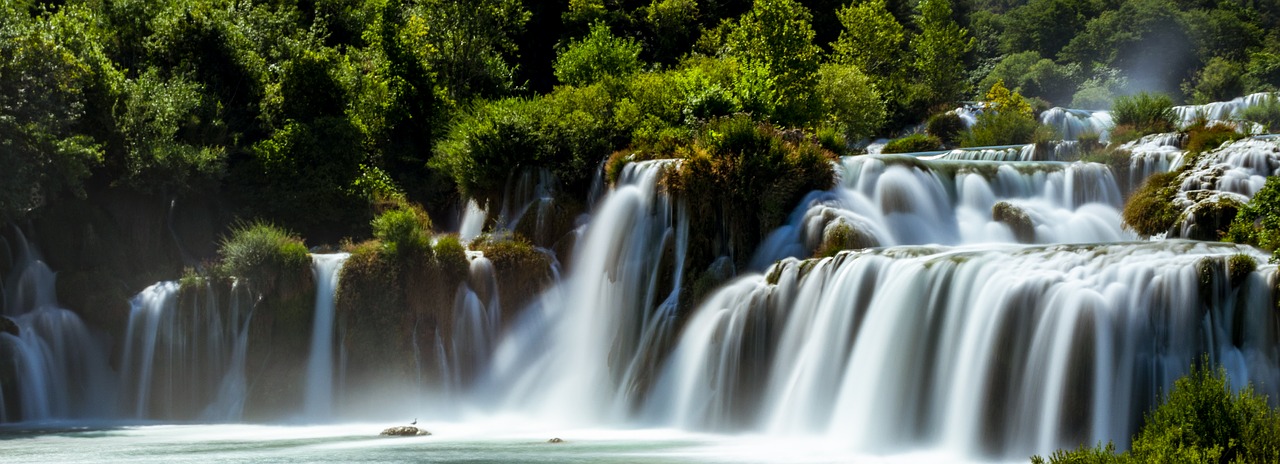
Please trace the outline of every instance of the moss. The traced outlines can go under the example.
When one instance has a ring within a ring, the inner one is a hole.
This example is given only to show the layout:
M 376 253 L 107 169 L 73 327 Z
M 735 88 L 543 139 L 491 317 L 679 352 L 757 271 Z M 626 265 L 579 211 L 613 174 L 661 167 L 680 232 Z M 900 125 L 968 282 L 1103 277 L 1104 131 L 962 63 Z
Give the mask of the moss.
M 1201 125 L 1188 128 L 1187 133 L 1185 149 L 1190 153 L 1199 153 L 1218 148 L 1225 143 L 1240 139 L 1246 136 L 1236 131 L 1234 127 L 1224 124 L 1214 124 L 1206 126 Z
M 1231 285 L 1236 288 L 1243 283 L 1257 268 L 1258 264 L 1254 258 L 1244 253 L 1239 253 L 1231 256 L 1228 260 L 1228 266 Z
M 221 241 L 222 271 L 229 275 L 247 279 L 262 294 L 271 294 L 286 276 L 308 270 L 310 265 L 310 258 L 307 250 L 301 239 L 288 231 L 266 222 L 257 222 L 237 225 L 230 234 Z
M 824 241 L 815 252 L 813 257 L 831 257 L 844 250 L 860 249 L 879 245 L 875 239 L 842 222 L 829 227 L 824 233 Z
M 507 239 L 499 240 L 488 238 L 473 242 L 472 247 L 492 262 L 498 287 L 498 296 L 504 323 L 512 322 L 517 311 L 542 292 L 552 281 L 551 267 L 553 262 L 548 255 L 536 249 L 528 240 L 518 235 Z
M 1016 239 L 1021 243 L 1033 243 L 1035 240 L 1035 228 L 1028 214 L 1022 209 L 1007 202 L 1002 201 L 996 203 L 992 209 L 992 220 L 1007 225 L 1012 231 Z
M 1109 168 L 1114 178 L 1126 191 L 1131 169 L 1132 155 L 1130 151 L 1101 145 L 1096 140 L 1089 142 L 1081 139 L 1080 144 L 1081 155 L 1080 161 L 1084 162 L 1104 164 Z
M 1151 236 L 1166 232 L 1176 225 L 1181 212 L 1173 203 L 1178 187 L 1176 181 L 1178 177 L 1178 172 L 1170 172 L 1151 175 L 1126 203 L 1123 212 L 1125 226 L 1144 236 Z
M 1231 197 L 1220 197 L 1215 199 L 1198 202 L 1182 216 L 1185 221 L 1194 219 L 1185 238 L 1197 240 L 1214 241 L 1221 240 L 1226 236 L 1232 222 L 1243 204 Z

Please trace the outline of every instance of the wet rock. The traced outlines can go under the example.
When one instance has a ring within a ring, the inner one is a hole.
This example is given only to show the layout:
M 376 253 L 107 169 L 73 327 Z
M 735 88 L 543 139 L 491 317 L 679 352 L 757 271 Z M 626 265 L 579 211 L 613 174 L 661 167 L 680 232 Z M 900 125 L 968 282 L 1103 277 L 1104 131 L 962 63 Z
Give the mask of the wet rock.
M 8 333 L 16 337 L 20 336 L 20 331 L 18 326 L 15 321 L 6 317 L 0 316 L 0 332 Z
M 992 220 L 1003 223 L 1009 226 L 1012 230 L 1016 239 L 1021 243 L 1033 243 L 1035 240 L 1035 228 L 1028 214 L 1022 209 L 1007 202 L 1002 201 L 995 204 L 992 209 Z
M 552 438 L 547 441 L 547 443 L 557 444 L 560 443 L 564 443 L 563 439 L 556 437 L 558 438 Z
M 429 431 L 412 426 L 394 426 L 384 430 L 379 434 L 382 436 L 428 436 L 432 434 Z

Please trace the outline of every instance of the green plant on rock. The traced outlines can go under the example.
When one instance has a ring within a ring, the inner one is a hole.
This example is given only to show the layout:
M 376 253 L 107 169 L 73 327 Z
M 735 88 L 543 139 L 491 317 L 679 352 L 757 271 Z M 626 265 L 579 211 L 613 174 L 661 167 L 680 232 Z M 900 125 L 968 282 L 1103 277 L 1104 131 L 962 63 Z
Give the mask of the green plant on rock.
M 1271 260 L 1274 262 L 1280 259 L 1280 177 L 1271 176 L 1267 178 L 1266 183 L 1238 212 L 1228 231 L 1227 239 L 1234 242 L 1251 244 L 1265 250 L 1273 252 Z
M 383 249 L 388 255 L 401 257 L 430 255 L 431 249 L 430 238 L 431 222 L 425 211 L 418 207 L 409 205 L 405 205 L 384 212 L 376 217 L 371 223 L 374 236 L 381 242 Z
M 960 140 L 961 136 L 967 128 L 962 118 L 953 112 L 946 112 L 933 115 L 927 120 L 925 131 L 927 134 L 937 138 L 946 146 L 955 146 Z
M 937 137 L 926 134 L 912 134 L 907 136 L 889 141 L 882 149 L 881 153 L 889 154 L 922 152 L 935 151 L 943 149 L 943 142 Z
M 979 115 L 975 124 L 966 132 L 961 135 L 960 145 L 966 147 L 973 147 L 1032 143 L 1036 141 L 1037 133 L 1041 126 L 1035 118 L 1030 104 L 1020 93 L 1011 91 L 1004 86 L 1003 81 L 998 80 L 987 92 L 985 96 L 987 110 Z
M 282 277 L 305 272 L 309 269 L 310 261 L 307 249 L 300 238 L 285 230 L 270 223 L 260 221 L 252 223 L 242 224 L 233 228 L 230 235 L 222 240 L 220 250 L 223 272 L 227 275 L 244 278 L 256 285 L 260 285 L 259 290 L 264 293 L 268 293 Z
M 1127 127 L 1133 131 L 1139 136 L 1156 133 L 1173 132 L 1176 128 L 1176 116 L 1173 110 L 1173 103 L 1171 98 L 1165 95 L 1142 92 L 1135 95 L 1116 97 L 1111 113 L 1116 127 Z
M 1210 125 L 1196 124 L 1187 129 L 1187 135 L 1186 150 L 1190 153 L 1199 153 L 1218 148 L 1223 144 L 1232 141 L 1245 137 L 1245 135 L 1238 132 L 1232 126 L 1219 123 Z
M 1271 93 L 1265 97 L 1257 104 L 1244 109 L 1240 115 L 1241 119 L 1261 125 L 1266 133 L 1275 133 L 1280 132 L 1280 96 L 1276 93 Z
M 1181 212 L 1172 202 L 1178 190 L 1178 172 L 1167 172 L 1153 175 L 1147 179 L 1137 191 L 1130 197 L 1123 210 L 1124 225 L 1143 236 L 1152 236 L 1169 231 L 1176 224 Z

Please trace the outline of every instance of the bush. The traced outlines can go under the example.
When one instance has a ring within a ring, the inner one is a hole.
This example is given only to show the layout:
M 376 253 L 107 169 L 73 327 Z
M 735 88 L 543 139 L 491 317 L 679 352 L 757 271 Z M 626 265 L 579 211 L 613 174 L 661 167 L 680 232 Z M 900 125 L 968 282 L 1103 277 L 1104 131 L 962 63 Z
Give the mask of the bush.
M 1126 226 L 1143 236 L 1152 236 L 1169 231 L 1176 223 L 1180 215 L 1181 211 L 1173 205 L 1172 201 L 1178 190 L 1177 180 L 1178 172 L 1168 172 L 1151 175 L 1131 197 L 1125 205 L 1123 212 L 1123 218 Z
M 1280 256 L 1280 177 L 1269 176 L 1264 186 L 1238 212 L 1228 231 L 1227 239 L 1234 242 L 1250 244 L 1274 253 L 1271 259 L 1274 263 Z
M 430 252 L 430 236 L 431 222 L 425 211 L 419 207 L 406 205 L 385 212 L 376 217 L 371 224 L 374 236 L 381 242 L 383 249 L 388 255 L 405 257 L 414 256 L 420 256 L 425 252 Z
M 946 112 L 933 115 L 927 120 L 925 129 L 926 133 L 940 140 L 946 146 L 953 146 L 959 143 L 961 136 L 967 128 L 962 118 L 953 112 Z
M 477 196 L 500 191 L 509 173 L 530 165 L 536 154 L 547 151 L 539 126 L 540 119 L 538 102 L 526 99 L 512 98 L 479 104 L 455 120 L 447 135 L 438 144 L 429 165 L 451 176 L 464 194 Z
M 611 33 L 607 24 L 601 21 L 592 25 L 589 34 L 580 41 L 573 42 L 559 52 L 554 65 L 554 74 L 559 81 L 570 86 L 585 86 L 593 84 L 611 76 L 627 76 L 639 70 L 643 64 L 640 60 L 641 45 L 633 39 L 616 37 Z
M 1262 125 L 1265 132 L 1270 133 L 1280 132 L 1280 98 L 1274 92 L 1261 100 L 1257 105 L 1251 106 L 1243 110 L 1240 115 L 1242 119 Z
M 1158 407 L 1145 417 L 1144 425 L 1135 437 L 1131 452 L 1116 455 L 1113 444 L 1091 448 L 1081 447 L 1074 451 L 1057 451 L 1046 461 L 1052 463 L 1205 462 L 1276 462 L 1280 457 L 1280 418 L 1268 405 L 1266 397 L 1256 394 L 1249 385 L 1234 394 L 1222 367 L 1216 370 L 1194 365 L 1190 373 L 1176 381 L 1172 390 Z M 1032 463 L 1045 463 L 1044 457 L 1031 457 Z
M 881 153 L 889 154 L 896 153 L 908 153 L 934 151 L 943 149 L 943 142 L 937 137 L 925 134 L 913 134 L 908 136 L 892 140 L 882 148 Z
M 1137 132 L 1139 136 L 1156 133 L 1173 132 L 1176 128 L 1176 116 L 1173 110 L 1173 101 L 1165 95 L 1142 92 L 1136 95 L 1117 97 L 1111 113 L 1116 126 L 1128 126 Z
M 1003 145 L 1026 144 L 1031 143 L 1035 140 L 1040 124 L 1032 117 L 1020 112 L 996 112 L 988 111 L 979 115 L 976 122 L 968 132 L 962 134 L 960 142 L 961 147 L 973 147 Z
M 1196 126 L 1188 129 L 1188 134 L 1186 148 L 1188 152 L 1194 154 L 1218 148 L 1225 143 L 1243 138 L 1245 136 L 1237 132 L 1234 127 L 1223 124 L 1215 124 L 1208 126 Z
M 260 291 L 268 293 L 280 276 L 305 271 L 310 267 L 310 259 L 307 249 L 300 238 L 281 228 L 266 222 L 255 222 L 237 226 L 232 229 L 230 236 L 222 240 L 220 249 L 222 272 L 227 275 L 243 278 L 261 286 Z
M 886 116 L 884 103 L 868 77 L 857 66 L 849 65 L 828 64 L 819 68 L 817 85 L 814 91 L 817 97 L 821 100 L 826 121 L 843 130 L 844 138 L 851 140 L 858 140 L 870 137 L 877 131 L 884 122 Z

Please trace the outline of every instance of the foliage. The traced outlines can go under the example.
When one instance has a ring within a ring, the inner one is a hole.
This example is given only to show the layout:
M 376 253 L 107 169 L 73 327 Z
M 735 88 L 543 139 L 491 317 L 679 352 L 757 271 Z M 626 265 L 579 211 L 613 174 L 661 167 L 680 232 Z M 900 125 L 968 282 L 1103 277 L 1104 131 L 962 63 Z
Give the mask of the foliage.
M 124 97 L 117 107 L 115 116 L 123 137 L 126 156 L 125 171 L 120 181 L 143 191 L 177 192 L 205 188 L 216 184 L 225 173 L 225 148 L 220 146 L 202 146 L 181 140 L 182 135 L 223 129 L 215 114 L 208 109 L 199 85 L 178 77 L 163 81 L 153 69 L 136 78 L 126 81 L 123 86 Z
M 809 140 L 789 138 L 773 126 L 755 122 L 742 114 L 713 121 L 699 133 L 694 145 L 675 174 L 667 176 L 666 183 L 671 190 L 689 201 L 690 214 L 704 219 L 692 224 L 690 250 L 692 262 L 709 263 L 719 256 L 732 256 L 736 265 L 744 265 L 751 256 L 745 250 L 753 250 L 766 234 L 782 224 L 796 203 L 810 191 L 830 188 L 834 181 L 833 156 Z M 752 208 L 724 208 L 723 205 L 758 205 Z
M 1151 175 L 1130 198 L 1126 203 L 1122 213 L 1125 226 L 1144 236 L 1152 236 L 1167 232 L 1176 224 L 1181 213 L 1179 209 L 1173 205 L 1173 200 L 1178 190 L 1178 172 L 1169 172 Z
M 870 0 L 863 2 L 852 2 L 837 11 L 838 18 L 844 29 L 835 43 L 831 44 L 833 63 L 852 64 L 872 76 L 888 76 L 897 71 L 900 57 L 906 52 L 902 49 L 906 42 L 904 29 L 888 10 L 885 0 Z
M 885 111 L 883 102 L 869 79 L 856 66 L 850 65 L 827 64 L 819 68 L 817 87 L 813 90 L 821 101 L 826 121 L 843 132 L 844 137 L 850 140 L 857 140 L 871 137 L 884 121 Z
M 1234 242 L 1251 244 L 1268 251 L 1273 252 L 1272 261 L 1276 261 L 1280 254 L 1280 218 L 1280 177 L 1269 176 L 1264 185 L 1238 212 L 1228 231 L 1227 239 Z
M 1241 77 L 1244 71 L 1243 65 L 1220 57 L 1214 57 L 1198 72 L 1193 80 L 1184 81 L 1182 85 L 1183 93 L 1189 96 L 1192 104 L 1205 104 L 1217 101 L 1226 101 L 1241 95 L 1243 91 L 1243 81 Z
M 627 76 L 639 70 L 643 64 L 639 58 L 641 47 L 635 40 L 613 36 L 604 22 L 598 22 L 592 26 L 589 34 L 580 41 L 573 42 L 561 51 L 554 66 L 556 78 L 562 83 L 575 86 L 586 86 L 600 81 L 609 76 Z
M 1280 96 L 1274 92 L 1265 97 L 1258 103 L 1243 110 L 1239 115 L 1241 119 L 1261 125 L 1266 133 L 1275 133 L 1280 132 Z
M 1012 92 L 1005 88 L 1002 81 L 997 81 L 986 94 L 986 103 L 987 109 L 978 115 L 976 123 L 961 136 L 960 146 L 970 147 L 1032 143 L 1036 138 L 1037 131 L 1041 126 L 1035 118 L 1030 105 L 1023 96 L 1016 92 Z
M 760 110 L 759 118 L 773 120 L 786 125 L 800 125 L 812 118 L 812 104 L 809 90 L 814 87 L 821 49 L 813 43 L 812 17 L 808 9 L 793 0 L 755 0 L 751 9 L 737 20 L 726 36 L 722 56 L 736 58 L 743 67 L 736 87 L 745 109 Z
M 911 40 L 911 48 L 915 57 L 914 66 L 930 93 L 928 101 L 935 103 L 944 103 L 960 98 L 965 89 L 964 57 L 972 48 L 975 42 L 968 35 L 968 31 L 955 22 L 952 16 L 952 8 L 950 0 L 922 0 L 918 5 L 919 12 L 914 19 L 921 32 Z
M 1220 367 L 1215 371 L 1200 364 L 1192 366 L 1191 373 L 1178 379 L 1157 408 L 1146 416 L 1143 427 L 1134 438 L 1131 451 L 1117 455 L 1113 444 L 1089 448 L 1083 446 L 1073 451 L 1057 451 L 1046 461 L 1037 455 L 1030 460 L 1037 463 L 1186 462 L 1272 462 L 1280 457 L 1280 418 L 1268 405 L 1266 397 L 1258 394 L 1249 385 L 1234 393 L 1224 369 Z
M 933 115 L 926 121 L 925 132 L 929 135 L 935 137 L 941 141 L 944 146 L 955 146 L 959 141 L 961 136 L 967 128 L 963 119 L 958 115 L 953 112 L 946 112 Z
M 222 258 L 221 265 L 223 274 L 244 278 L 258 285 L 259 291 L 268 293 L 280 276 L 304 272 L 310 267 L 310 259 L 307 249 L 300 238 L 285 230 L 270 223 L 260 221 L 241 224 L 232 229 L 229 235 L 221 241 L 219 253 Z
M 1244 135 L 1236 131 L 1234 127 L 1225 124 L 1215 123 L 1216 124 L 1206 126 L 1200 125 L 1191 127 L 1187 129 L 1187 136 L 1186 149 L 1190 154 L 1198 153 L 1218 148 L 1225 143 L 1243 138 Z
M 936 136 L 925 134 L 912 134 L 907 136 L 889 141 L 881 150 L 881 153 L 889 154 L 900 153 L 908 153 L 934 151 L 943 149 L 943 142 Z
M 1033 50 L 1007 55 L 1002 58 L 978 85 L 980 89 L 990 89 L 997 83 L 1008 83 L 1014 92 L 1031 97 L 1039 97 L 1061 105 L 1068 104 L 1073 90 L 1077 85 L 1076 68 L 1059 65 L 1047 58 L 1043 58 Z
M 1135 95 L 1118 97 L 1115 101 L 1112 111 L 1112 116 L 1116 126 L 1128 126 L 1141 135 L 1156 133 L 1170 132 L 1176 129 L 1176 117 L 1173 111 L 1173 104 L 1171 99 L 1165 95 L 1142 92 Z
M 430 236 L 431 222 L 426 213 L 419 207 L 408 205 L 399 207 L 386 211 L 376 217 L 371 224 L 374 237 L 380 241 L 384 251 L 389 255 L 405 257 L 420 256 L 431 251 L 430 244 Z

